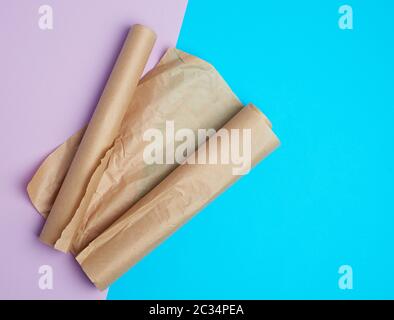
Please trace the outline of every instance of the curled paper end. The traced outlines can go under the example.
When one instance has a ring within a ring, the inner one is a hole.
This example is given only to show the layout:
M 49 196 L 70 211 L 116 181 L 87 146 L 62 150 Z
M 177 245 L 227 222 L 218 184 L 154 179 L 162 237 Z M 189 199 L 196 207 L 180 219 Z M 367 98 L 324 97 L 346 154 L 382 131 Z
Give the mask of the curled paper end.
M 66 174 L 77 150 L 83 135 L 85 128 L 83 128 L 75 133 L 47 157 L 40 166 L 32 178 L 27 187 L 27 193 L 33 205 L 40 214 L 45 218 L 47 217 L 50 211 Z

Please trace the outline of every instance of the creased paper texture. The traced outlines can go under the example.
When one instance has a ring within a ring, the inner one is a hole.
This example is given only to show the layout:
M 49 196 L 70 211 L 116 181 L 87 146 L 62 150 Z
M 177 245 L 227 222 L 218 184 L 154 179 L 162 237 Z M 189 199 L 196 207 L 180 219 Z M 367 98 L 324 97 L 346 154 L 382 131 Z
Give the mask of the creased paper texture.
M 103 233 L 90 243 L 76 258 L 89 278 L 101 290 L 108 286 L 206 205 L 241 176 L 233 174 L 233 164 L 218 164 L 183 164 L 177 168 Z M 272 130 L 266 117 L 251 104 L 239 111 L 221 130 L 246 129 L 251 129 L 251 156 L 253 166 L 276 148 L 279 142 Z M 212 156 L 217 158 L 221 151 L 221 142 L 213 149 L 209 147 L 215 136 L 209 139 L 207 143 L 200 146 L 197 151 L 197 156 L 208 158 Z
M 174 121 L 175 129 L 189 128 L 196 132 L 199 128 L 219 129 L 243 107 L 241 103 L 212 65 L 198 58 L 175 49 L 169 49 L 157 66 L 153 69 L 140 81 L 121 126 L 120 133 L 95 170 L 87 187 L 87 191 L 72 218 L 63 231 L 60 238 L 56 242 L 55 247 L 64 251 L 70 250 L 76 254 L 82 250 L 143 196 L 151 190 L 176 168 L 177 164 L 163 164 L 147 165 L 142 158 L 143 150 L 147 144 L 143 139 L 143 133 L 150 128 L 155 128 L 164 132 L 167 120 Z M 79 141 L 77 134 L 51 154 L 44 162 L 28 186 L 29 195 L 36 208 L 44 215 L 50 208 L 59 186 L 64 178 L 64 173 L 71 162 L 62 160 L 71 158 Z

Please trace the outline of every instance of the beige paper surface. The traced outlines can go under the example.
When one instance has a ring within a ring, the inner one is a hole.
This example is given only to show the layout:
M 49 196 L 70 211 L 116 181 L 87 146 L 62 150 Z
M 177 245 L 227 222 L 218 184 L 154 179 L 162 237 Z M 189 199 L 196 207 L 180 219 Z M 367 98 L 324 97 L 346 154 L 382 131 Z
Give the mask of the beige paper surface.
M 52 245 L 59 239 L 63 230 L 71 220 L 80 204 L 92 175 L 101 160 L 113 143 L 118 134 L 123 119 L 143 71 L 154 44 L 156 37 L 153 31 L 141 25 L 135 25 L 130 31 L 123 46 L 90 122 L 85 132 L 56 198 L 40 236 L 41 240 L 46 243 Z
M 235 181 L 240 177 L 233 174 L 233 164 L 189 164 L 185 163 L 179 166 L 151 191 L 139 201 L 109 228 L 89 244 L 76 258 L 92 282 L 100 289 L 106 288 L 114 281 L 178 228 Z M 236 129 L 251 129 L 251 159 L 253 165 L 265 157 L 277 146 L 279 142 L 272 130 L 266 117 L 252 105 L 247 105 L 222 127 L 227 130 Z M 208 149 L 213 137 L 211 137 L 206 144 L 201 145 L 197 151 L 198 157 L 205 155 L 209 158 L 214 154 L 218 155 L 220 151 L 220 142 L 214 150 Z
M 56 249 L 78 253 L 107 228 L 145 194 L 153 188 L 177 167 L 177 163 L 148 165 L 142 160 L 142 152 L 148 142 L 142 140 L 143 134 L 147 129 L 156 128 L 164 133 L 167 120 L 174 121 L 175 129 L 188 128 L 195 132 L 200 128 L 219 129 L 241 109 L 242 105 L 215 69 L 205 61 L 175 49 L 169 49 L 157 66 L 143 78 L 137 88 L 133 99 L 124 118 L 119 135 L 94 172 L 79 207 L 55 244 Z M 62 175 L 69 163 L 65 161 L 61 164 L 66 148 L 64 144 L 47 158 L 28 186 L 29 196 L 37 209 L 50 207 L 51 200 L 55 197 L 56 189 L 63 179 Z M 77 139 L 71 137 L 66 143 L 69 147 L 69 153 L 75 152 Z
M 50 211 L 66 174 L 69 168 L 77 150 L 85 130 L 85 128 L 78 131 L 48 156 L 40 166 L 27 187 L 28 194 L 36 210 L 46 218 Z

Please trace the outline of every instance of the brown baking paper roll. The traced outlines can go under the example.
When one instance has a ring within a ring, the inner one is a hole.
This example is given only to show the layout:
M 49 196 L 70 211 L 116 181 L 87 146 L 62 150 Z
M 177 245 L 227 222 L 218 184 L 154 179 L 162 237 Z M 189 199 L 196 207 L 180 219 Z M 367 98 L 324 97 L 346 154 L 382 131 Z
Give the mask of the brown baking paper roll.
M 100 290 L 107 287 L 143 257 L 234 182 L 238 179 L 240 175 L 234 175 L 234 164 L 221 164 L 219 160 L 219 164 L 194 164 L 186 163 L 179 166 L 151 191 L 139 201 L 108 229 L 89 244 L 76 258 L 89 278 Z M 211 159 L 211 157 L 221 158 L 221 142 L 218 138 L 224 130 L 238 129 L 242 136 L 243 129 L 250 129 L 251 135 L 251 164 L 254 165 L 276 148 L 279 142 L 272 130 L 269 122 L 265 116 L 252 105 L 248 105 L 240 111 L 220 130 L 204 144 L 199 147 L 196 153 L 198 159 Z M 210 147 L 214 140 L 218 142 L 215 148 Z M 241 149 L 246 147 L 241 139 Z
M 59 239 L 63 230 L 70 221 L 80 204 L 93 173 L 103 157 L 113 143 L 118 134 L 123 119 L 144 69 L 154 44 L 156 37 L 155 33 L 148 28 L 141 25 L 135 25 L 129 32 L 109 78 L 93 115 L 90 121 L 58 193 L 47 220 L 41 233 L 40 238 L 43 242 L 52 245 Z
M 175 129 L 188 128 L 195 132 L 201 128 L 212 128 L 218 130 L 242 108 L 242 104 L 212 65 L 198 58 L 176 49 L 169 49 L 156 67 L 149 72 L 140 82 L 125 116 L 118 136 L 113 145 L 103 157 L 91 177 L 79 206 L 65 226 L 55 244 L 55 248 L 77 254 L 106 229 L 143 196 L 152 189 L 177 167 L 177 163 L 148 165 L 143 161 L 142 152 L 149 142 L 143 141 L 143 134 L 147 129 L 154 128 L 164 132 L 167 120 L 174 121 Z M 35 207 L 44 215 L 49 210 L 63 179 L 71 158 L 77 147 L 81 134 L 77 133 L 50 155 L 44 162 L 28 185 L 28 193 Z M 183 142 L 177 141 L 175 147 Z M 193 150 L 199 145 L 196 143 Z

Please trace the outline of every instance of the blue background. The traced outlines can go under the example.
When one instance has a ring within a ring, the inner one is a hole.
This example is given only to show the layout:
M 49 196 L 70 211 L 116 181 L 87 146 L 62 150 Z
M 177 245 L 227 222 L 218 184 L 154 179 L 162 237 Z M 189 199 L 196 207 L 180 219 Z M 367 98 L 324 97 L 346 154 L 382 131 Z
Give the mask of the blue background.
M 394 71 L 393 56 L 394 6 L 392 1 L 250 1 L 226 1 L 190 0 L 177 47 L 210 61 L 220 72 L 243 102 L 252 102 L 266 113 L 282 143 L 281 147 L 127 273 L 110 288 L 108 299 L 266 299 L 327 298 L 331 299 L 394 298 L 393 218 L 394 108 Z M 338 9 L 343 3 L 353 6 L 354 30 L 341 30 L 338 26 Z M 338 286 L 338 267 L 347 263 L 353 267 L 353 290 L 340 290 Z

